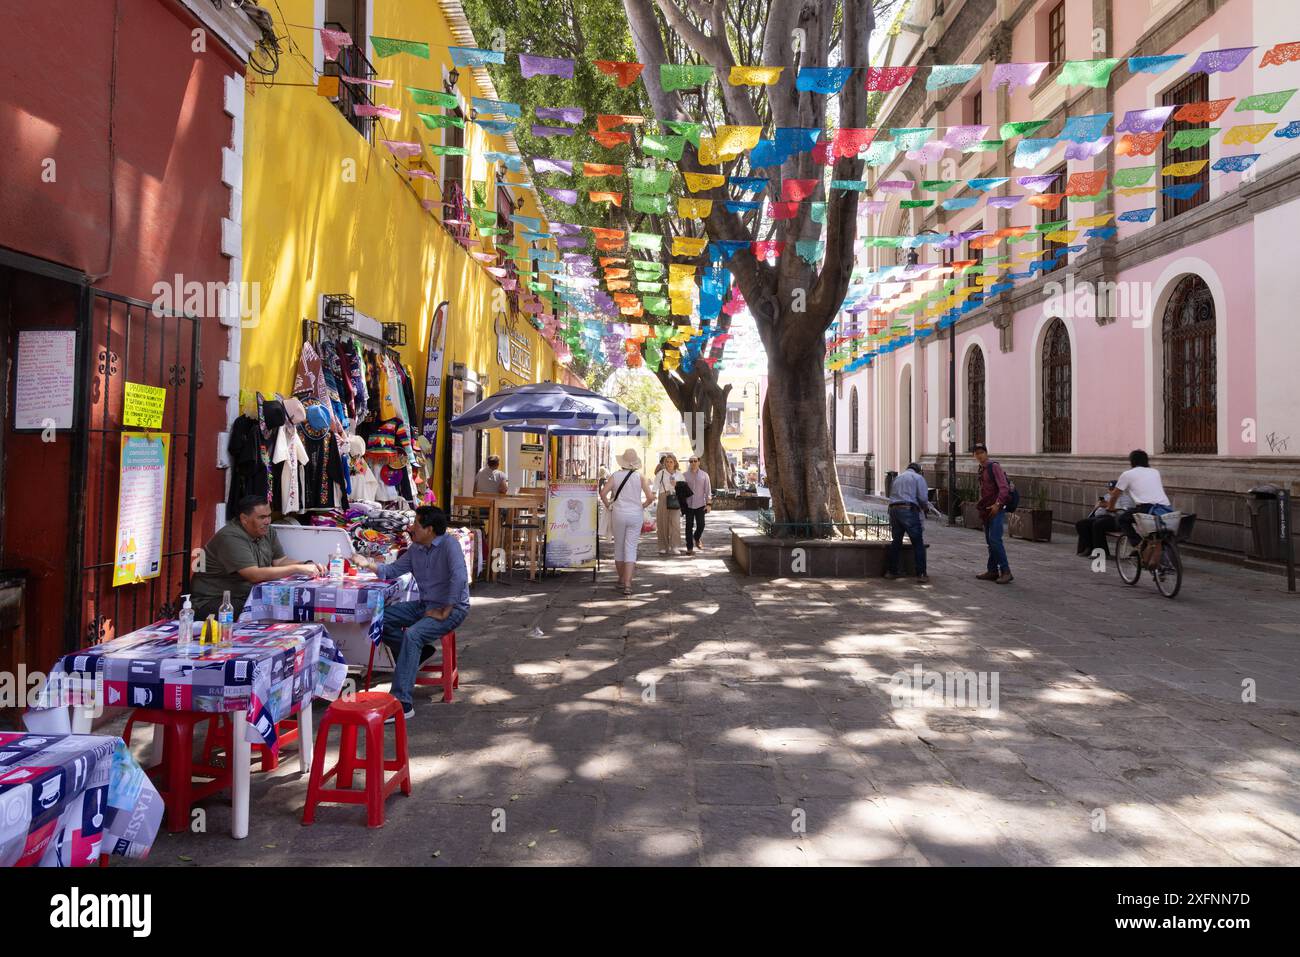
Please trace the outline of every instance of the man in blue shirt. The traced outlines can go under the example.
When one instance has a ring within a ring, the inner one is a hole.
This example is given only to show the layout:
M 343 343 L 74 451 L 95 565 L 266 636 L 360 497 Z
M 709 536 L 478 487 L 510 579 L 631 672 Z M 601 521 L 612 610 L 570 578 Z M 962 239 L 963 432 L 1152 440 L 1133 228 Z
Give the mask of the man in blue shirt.
M 435 650 L 441 637 L 455 630 L 466 619 L 470 605 L 467 567 L 459 542 L 447 534 L 447 514 L 431 505 L 416 509 L 416 521 L 407 529 L 413 544 L 392 564 L 380 564 L 365 558 L 354 559 L 360 566 L 374 569 L 381 579 L 395 579 L 411 571 L 419 590 L 420 600 L 393 604 L 384 608 L 383 640 L 393 652 L 395 663 L 391 692 L 400 702 L 408 719 L 414 715 L 411 696 L 421 662 Z
M 909 464 L 908 468 L 894 479 L 889 496 L 889 512 L 892 540 L 887 556 L 886 579 L 899 578 L 902 541 L 905 532 L 913 545 L 917 581 L 922 584 L 928 583 L 925 546 L 923 540 L 923 517 L 929 506 L 927 484 L 922 476 L 920 465 L 914 462 Z

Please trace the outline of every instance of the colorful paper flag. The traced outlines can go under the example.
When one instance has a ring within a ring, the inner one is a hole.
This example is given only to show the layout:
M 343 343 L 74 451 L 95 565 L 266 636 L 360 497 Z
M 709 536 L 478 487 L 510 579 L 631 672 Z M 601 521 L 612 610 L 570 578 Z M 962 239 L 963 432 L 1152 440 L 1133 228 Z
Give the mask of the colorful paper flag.
M 680 162 L 686 141 L 685 136 L 653 136 L 647 135 L 642 139 L 641 148 L 646 155 L 662 159 L 669 159 Z
M 1275 114 L 1281 111 L 1298 90 L 1294 89 L 1258 94 L 1246 97 L 1240 100 L 1235 107 L 1235 112 L 1258 111 Z
M 733 65 L 730 70 L 729 81 L 732 86 L 772 86 L 779 80 L 783 67 L 743 66 Z
M 801 67 L 796 78 L 796 90 L 816 93 L 824 95 L 832 95 L 840 92 L 852 72 L 852 67 Z
M 328 61 L 336 61 L 341 48 L 353 46 L 353 38 L 345 31 L 326 28 L 320 28 L 320 34 L 324 59 Z
M 602 164 L 583 162 L 583 177 L 594 178 L 608 176 L 621 176 L 624 172 L 624 166 L 617 164 Z
M 1241 65 L 1255 48 L 1254 46 L 1203 52 L 1189 69 L 1187 73 L 1194 73 L 1203 72 L 1209 74 L 1221 72 L 1231 72 Z
M 1261 61 L 1260 68 L 1272 65 L 1280 65 L 1290 62 L 1300 60 L 1300 42 L 1286 42 L 1277 44 L 1267 51 Z
M 611 149 L 621 145 L 628 144 L 631 140 L 631 134 L 627 132 L 609 131 L 605 132 L 593 131 L 590 134 L 593 139 L 604 147 Z
M 1068 60 L 1063 64 L 1056 81 L 1059 85 L 1070 86 L 1087 86 L 1101 89 L 1108 85 L 1111 74 L 1121 61 L 1117 58 L 1106 59 Z
M 504 52 L 474 48 L 451 46 L 448 49 L 454 65 L 458 68 L 467 67 L 479 67 L 491 64 L 504 65 L 505 59 Z
M 521 77 L 527 79 L 537 76 L 553 76 L 571 80 L 574 75 L 574 61 L 570 59 L 553 58 L 524 54 L 518 54 Z
M 1078 143 L 1086 143 L 1095 141 L 1102 136 L 1114 114 L 1108 113 L 1083 116 L 1068 116 L 1058 139 L 1072 141 Z
M 573 173 L 573 161 L 550 158 L 542 158 L 540 157 L 533 160 L 534 170 L 538 174 L 553 172 L 569 175 Z
M 870 92 L 880 92 L 889 91 L 904 85 L 910 81 L 917 71 L 917 66 L 894 66 L 892 67 L 868 67 L 865 85 L 865 89 Z
M 687 189 L 692 193 L 723 186 L 726 182 L 726 177 L 719 174 L 684 172 L 683 176 Z
M 578 124 L 582 122 L 586 113 L 585 109 L 579 106 L 570 106 L 566 107 L 535 107 L 535 114 L 538 120 L 571 124 Z
M 816 179 L 787 179 L 782 182 L 781 199 L 788 202 L 799 202 L 809 198 L 815 190 L 820 181 Z
M 1169 151 L 1175 151 L 1205 147 L 1214 136 L 1221 132 L 1221 128 L 1213 127 L 1199 129 L 1185 129 L 1177 131 L 1168 144 Z
M 1044 61 L 1034 63 L 1018 63 L 996 64 L 992 75 L 991 88 L 995 90 L 1000 86 L 1007 85 L 1008 92 L 1012 92 L 1019 87 L 1036 83 L 1048 64 Z
M 981 66 L 977 64 L 932 65 L 926 84 L 926 90 L 936 90 L 955 85 L 963 85 L 971 80 L 980 72 Z
M 1131 167 L 1116 169 L 1112 181 L 1114 186 L 1118 188 L 1128 188 L 1140 186 L 1147 184 L 1155 173 L 1157 168 L 1155 165 L 1140 167 Z
M 666 92 L 685 89 L 692 89 L 706 84 L 714 76 L 714 67 L 706 65 L 683 65 L 665 64 L 660 67 L 660 81 L 662 89 Z
M 633 62 L 627 62 L 600 60 L 594 60 L 594 65 L 603 73 L 614 78 L 619 87 L 626 87 L 631 85 L 641 74 L 644 68 L 644 64 Z
M 370 39 L 376 58 L 384 58 L 401 53 L 406 53 L 424 59 L 429 59 L 430 51 L 427 42 L 371 36 Z
M 1244 172 L 1252 166 L 1259 158 L 1261 154 L 1255 153 L 1221 157 L 1211 168 L 1217 171 L 1227 173 L 1239 173 Z
M 1160 144 L 1165 135 L 1164 131 L 1151 133 L 1125 134 L 1115 146 L 1115 152 L 1117 156 L 1150 156 Z
M 464 128 L 465 120 L 461 117 L 451 114 L 436 114 L 425 112 L 417 112 L 416 115 L 427 129 L 460 128 Z
M 1128 68 L 1133 73 L 1159 74 L 1168 70 L 1185 56 L 1180 54 L 1164 55 L 1132 57 L 1128 61 Z
M 1230 128 L 1224 136 L 1222 142 L 1223 146 L 1229 146 L 1247 143 L 1252 144 L 1257 144 L 1267 136 L 1276 127 L 1276 123 L 1241 125 Z
M 708 242 L 708 238 L 696 238 L 681 236 L 674 236 L 672 246 L 672 255 L 677 256 L 695 257 L 702 254 Z

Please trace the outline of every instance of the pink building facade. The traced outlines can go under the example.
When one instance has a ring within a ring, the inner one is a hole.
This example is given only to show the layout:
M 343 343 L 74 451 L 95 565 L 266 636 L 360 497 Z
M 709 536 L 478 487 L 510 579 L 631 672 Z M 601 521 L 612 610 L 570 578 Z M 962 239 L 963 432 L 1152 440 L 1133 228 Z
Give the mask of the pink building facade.
M 1014 177 L 1061 172 L 1054 193 L 1072 173 L 1126 169 L 1155 163 L 1154 192 L 1125 195 L 1113 189 L 1091 202 L 1065 202 L 1054 212 L 1020 204 L 1012 209 L 899 208 L 897 202 L 871 221 L 870 235 L 890 236 L 1000 229 L 1156 207 L 1148 223 L 1121 223 L 1114 238 L 1092 241 L 1049 272 L 1036 272 L 961 316 L 952 335 L 941 330 L 873 359 L 869 368 L 826 378 L 842 480 L 881 491 L 887 474 L 919 460 L 935 484 L 946 485 L 949 429 L 955 437 L 961 473 L 973 470 L 969 446 L 983 440 L 1021 486 L 1045 492 L 1058 524 L 1081 517 L 1134 448 L 1148 449 L 1178 507 L 1198 512 L 1196 544 L 1227 553 L 1251 553 L 1247 490 L 1267 482 L 1300 492 L 1300 274 L 1292 261 L 1300 204 L 1300 140 L 1274 135 L 1300 116 L 1300 98 L 1275 113 L 1233 111 L 1245 96 L 1300 88 L 1300 61 L 1258 67 L 1267 49 L 1300 38 L 1300 4 L 1233 0 L 913 0 L 893 46 L 888 64 L 921 66 L 913 82 L 888 94 L 875 125 L 887 129 L 985 124 L 992 139 L 1007 121 L 1048 120 L 1033 137 L 1056 137 L 1067 117 L 1113 113 L 1107 136 L 1131 109 L 1231 99 L 1204 148 L 1169 152 L 1168 139 L 1190 124 L 1171 122 L 1151 155 L 1116 155 L 1115 142 L 1089 159 L 1066 161 L 1060 144 L 1033 170 L 1012 165 L 1018 138 L 995 151 L 963 153 L 950 150 L 929 164 L 900 155 L 868 173 L 873 181 L 1012 177 L 989 196 L 1020 194 Z M 1062 60 L 1123 57 L 1105 89 L 1056 83 Z M 916 250 L 920 264 L 1010 255 L 1046 245 L 1034 238 L 1027 244 Z M 1050 62 L 1040 80 L 1011 92 L 991 85 L 994 63 Z M 1240 67 L 1229 72 L 1189 73 L 1189 67 L 1204 51 L 1255 47 Z M 926 90 L 927 64 L 983 64 L 966 86 Z M 908 249 L 876 248 L 859 254 L 863 273 L 907 262 Z M 1235 125 L 1276 123 L 1259 144 L 1223 145 L 1224 134 Z M 1186 55 L 1164 74 L 1131 73 L 1125 58 Z M 1255 166 L 1242 174 L 1211 169 L 1220 157 L 1259 153 Z M 1198 177 L 1162 177 L 1163 166 L 1202 157 L 1209 161 Z M 887 302 L 934 287 L 896 282 L 875 289 Z M 1190 202 L 1160 194 L 1160 186 L 1196 182 L 1203 188 Z M 950 415 L 949 362 L 956 364 L 955 416 Z

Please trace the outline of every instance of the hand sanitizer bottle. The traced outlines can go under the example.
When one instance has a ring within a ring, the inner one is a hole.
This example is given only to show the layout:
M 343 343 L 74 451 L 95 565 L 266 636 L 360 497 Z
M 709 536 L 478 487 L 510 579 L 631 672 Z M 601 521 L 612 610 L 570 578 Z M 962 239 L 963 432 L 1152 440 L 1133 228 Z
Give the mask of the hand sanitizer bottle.
M 177 644 L 178 650 L 188 650 L 193 640 L 194 613 L 189 594 L 184 596 L 184 602 L 178 618 L 178 635 Z
M 218 610 L 218 620 L 220 632 L 220 642 L 225 643 L 231 642 L 234 620 L 234 612 L 229 590 L 223 592 L 223 601 Z
M 344 576 L 344 559 L 341 550 L 341 545 L 336 545 L 334 552 L 329 561 L 329 578 L 334 581 L 341 581 Z

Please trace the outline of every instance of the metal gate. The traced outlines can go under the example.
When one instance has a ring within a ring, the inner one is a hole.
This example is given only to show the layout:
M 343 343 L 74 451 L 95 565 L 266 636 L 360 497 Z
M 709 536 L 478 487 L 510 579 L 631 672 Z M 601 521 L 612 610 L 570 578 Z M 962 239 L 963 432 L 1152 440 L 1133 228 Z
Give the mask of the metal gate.
M 176 613 L 179 596 L 189 588 L 194 510 L 195 437 L 199 389 L 204 381 L 200 356 L 201 322 L 195 317 L 161 311 L 147 302 L 92 288 L 82 320 L 87 391 L 82 430 L 78 433 L 70 520 L 68 609 L 65 621 L 65 644 L 69 650 L 112 638 Z M 138 584 L 112 585 L 117 527 L 122 432 L 145 431 L 169 436 L 161 563 L 159 575 Z M 124 399 L 127 382 L 165 389 L 161 430 L 144 430 L 122 424 Z

